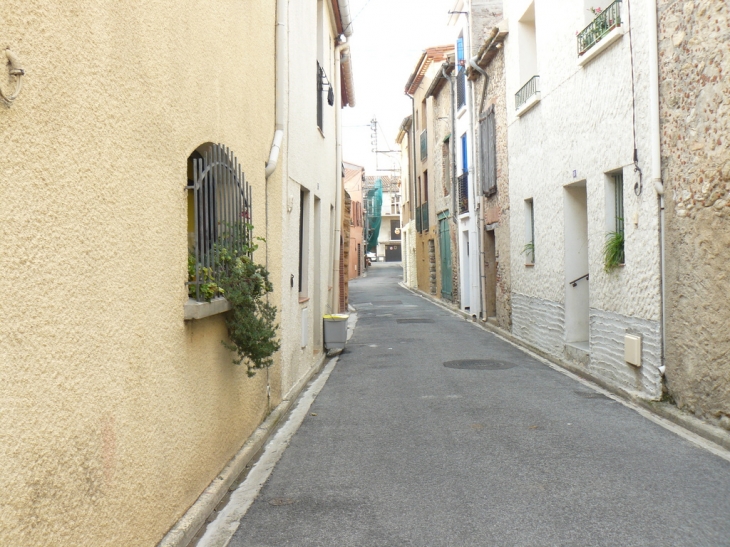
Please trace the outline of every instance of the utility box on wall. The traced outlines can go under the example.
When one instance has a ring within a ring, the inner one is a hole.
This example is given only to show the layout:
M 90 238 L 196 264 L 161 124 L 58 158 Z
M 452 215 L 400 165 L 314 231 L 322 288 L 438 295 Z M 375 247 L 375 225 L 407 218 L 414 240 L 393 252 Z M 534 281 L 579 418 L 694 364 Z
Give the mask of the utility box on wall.
M 625 361 L 630 364 L 637 367 L 641 366 L 641 355 L 642 339 L 640 336 L 632 335 L 625 335 Z

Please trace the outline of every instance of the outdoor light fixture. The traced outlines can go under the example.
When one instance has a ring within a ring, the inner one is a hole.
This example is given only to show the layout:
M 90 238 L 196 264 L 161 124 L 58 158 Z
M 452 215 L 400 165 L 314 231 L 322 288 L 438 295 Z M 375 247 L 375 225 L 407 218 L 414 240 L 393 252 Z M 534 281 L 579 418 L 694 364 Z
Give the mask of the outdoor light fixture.
M 15 78 L 15 89 L 12 94 L 6 95 L 0 88 L 0 97 L 7 106 L 10 107 L 20 93 L 22 86 L 22 76 L 26 74 L 21 65 L 19 60 L 13 52 L 9 48 L 5 48 L 5 53 L 7 60 L 9 75 Z
M 328 88 L 327 101 L 330 106 L 334 105 L 335 100 L 333 88 L 326 75 L 323 70 L 321 74 L 322 84 L 322 91 L 326 87 Z

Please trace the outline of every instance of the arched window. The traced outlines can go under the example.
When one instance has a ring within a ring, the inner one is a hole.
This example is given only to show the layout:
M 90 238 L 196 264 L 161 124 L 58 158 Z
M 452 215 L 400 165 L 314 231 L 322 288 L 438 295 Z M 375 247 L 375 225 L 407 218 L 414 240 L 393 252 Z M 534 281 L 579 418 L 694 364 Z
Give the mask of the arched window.
M 226 249 L 239 253 L 244 252 L 250 243 L 252 226 L 251 190 L 245 179 L 238 161 L 230 149 L 220 144 L 209 143 L 199 147 L 189 156 L 187 167 L 189 273 L 189 295 L 199 301 L 208 299 L 212 296 L 201 289 L 202 285 L 220 278 L 222 265 L 220 259 L 222 250 Z

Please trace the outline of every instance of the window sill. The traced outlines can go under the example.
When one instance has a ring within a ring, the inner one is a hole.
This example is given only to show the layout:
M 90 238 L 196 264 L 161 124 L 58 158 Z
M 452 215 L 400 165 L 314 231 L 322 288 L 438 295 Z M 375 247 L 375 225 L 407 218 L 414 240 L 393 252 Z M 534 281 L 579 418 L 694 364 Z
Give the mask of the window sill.
M 538 91 L 533 95 L 522 105 L 520 107 L 516 112 L 517 117 L 520 117 L 530 110 L 540 102 L 541 98 L 541 93 Z
M 604 51 L 611 45 L 623 36 L 626 30 L 625 26 L 620 26 L 613 29 L 579 57 L 578 62 L 579 66 L 583 67 Z
M 457 112 L 456 117 L 460 119 L 464 114 L 466 111 L 466 105 L 464 105 L 460 107 Z
M 222 297 L 213 299 L 209 302 L 199 302 L 191 298 L 184 304 L 184 320 L 195 320 L 223 313 L 231 309 L 231 305 L 228 300 Z
M 311 299 L 308 297 L 300 297 L 298 301 L 300 303 L 298 304 L 303 304 L 309 301 Z
M 317 128 L 322 138 L 325 138 L 325 135 L 321 127 L 318 126 Z
M 525 263 L 525 267 L 530 268 L 534 268 L 535 264 L 533 263 Z

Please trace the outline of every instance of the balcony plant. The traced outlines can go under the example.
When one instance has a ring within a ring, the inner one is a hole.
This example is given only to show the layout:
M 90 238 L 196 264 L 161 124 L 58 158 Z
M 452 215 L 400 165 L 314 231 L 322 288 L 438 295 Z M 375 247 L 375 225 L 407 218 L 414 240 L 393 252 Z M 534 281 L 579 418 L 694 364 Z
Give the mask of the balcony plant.
M 534 241 L 530 241 L 524 245 L 522 252 L 525 256 L 528 264 L 534 264 L 534 257 L 535 259 L 534 251 L 535 253 Z
M 613 231 L 607 233 L 606 242 L 605 240 L 603 249 L 604 265 L 604 270 L 609 273 L 617 268 L 624 263 L 624 233 L 621 231 Z

